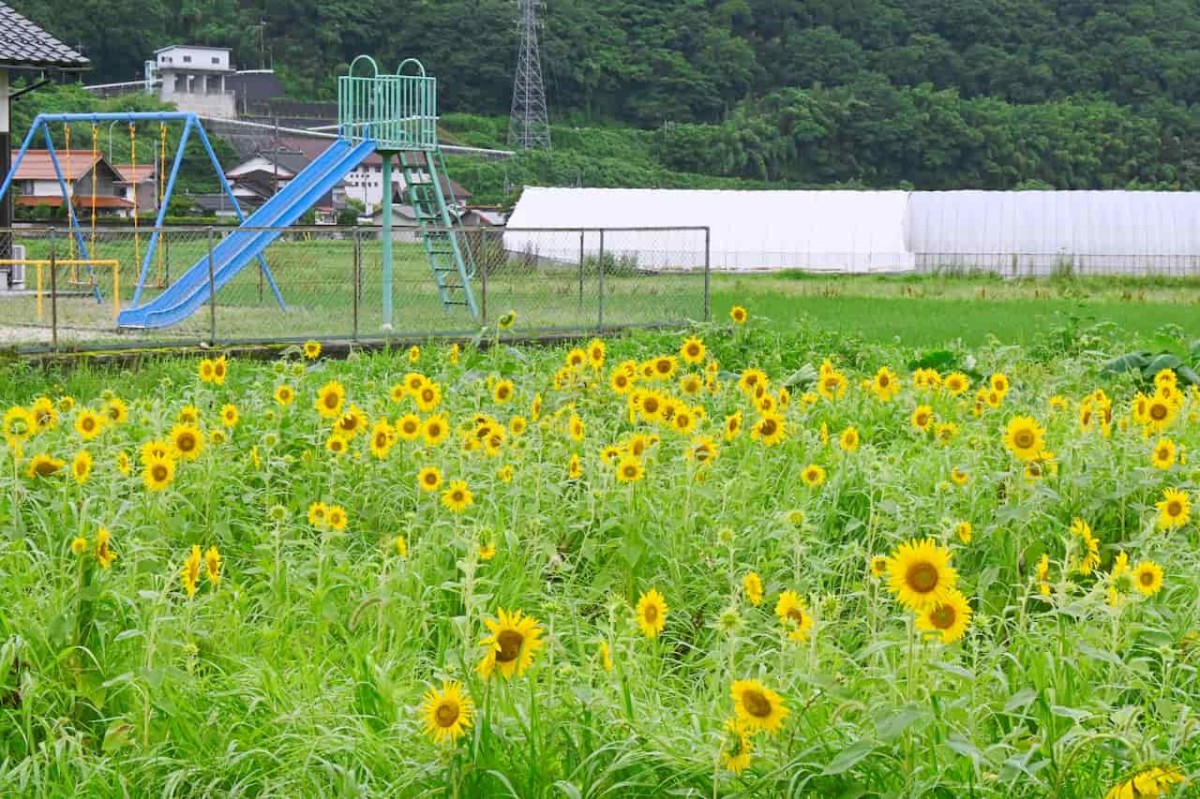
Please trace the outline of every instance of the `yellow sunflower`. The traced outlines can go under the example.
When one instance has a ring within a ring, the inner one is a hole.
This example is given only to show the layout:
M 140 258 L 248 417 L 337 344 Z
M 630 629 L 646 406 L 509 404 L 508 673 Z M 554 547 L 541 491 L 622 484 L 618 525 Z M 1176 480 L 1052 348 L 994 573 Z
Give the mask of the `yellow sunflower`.
M 315 408 L 322 417 L 333 419 L 340 417 L 346 394 L 344 386 L 335 379 L 325 384 L 318 392 L 315 402 Z
M 972 612 L 967 598 L 955 588 L 943 599 L 926 607 L 917 617 L 916 624 L 918 629 L 931 634 L 940 635 L 942 644 L 949 644 L 961 639 L 969 626 Z
M 693 365 L 702 363 L 706 354 L 706 348 L 702 341 L 696 337 L 690 337 L 682 343 L 680 350 L 680 358 L 685 362 Z
M 521 678 L 533 662 L 535 653 L 544 643 L 539 639 L 543 632 L 537 620 L 531 616 L 526 616 L 519 610 L 510 614 L 500 607 L 497 620 L 485 619 L 484 622 L 491 634 L 481 641 L 481 645 L 487 648 L 487 653 L 476 669 L 484 679 L 490 679 L 497 670 L 504 679 L 511 679 L 514 675 Z
M 1115 784 L 1105 795 L 1105 799 L 1154 799 L 1168 796 L 1174 785 L 1184 782 L 1185 778 L 1176 768 L 1154 767 L 1140 771 L 1127 779 Z
M 450 426 L 448 418 L 444 415 L 434 415 L 425 420 L 422 430 L 422 434 L 426 443 L 431 446 L 437 446 L 445 440 L 450 432 Z
M 881 578 L 886 575 L 888 566 L 888 559 L 886 556 L 876 555 L 869 560 L 869 571 L 872 577 L 877 578 Z
M 726 736 L 721 748 L 722 764 L 726 769 L 737 775 L 741 775 L 751 764 L 753 745 L 751 733 L 735 719 L 728 719 L 725 724 Z
M 740 434 L 742 428 L 743 418 L 740 410 L 725 418 L 725 432 L 724 436 L 727 441 L 731 441 Z
M 780 695 L 764 686 L 759 680 L 737 680 L 731 687 L 731 696 L 735 703 L 735 714 L 738 721 L 751 735 L 761 731 L 776 733 L 782 728 L 783 721 L 790 714 Z
M 517 314 L 514 310 L 510 310 L 499 317 L 497 324 L 499 329 L 507 331 L 513 327 L 517 319 Z
M 344 454 L 348 451 L 349 447 L 348 439 L 334 432 L 327 438 L 325 446 L 326 450 L 335 455 L 340 455 Z
M 385 418 L 375 424 L 372 429 L 369 446 L 371 454 L 377 459 L 382 460 L 387 458 L 396 440 L 395 430 Z
M 47 397 L 43 396 L 37 398 L 28 411 L 33 420 L 35 432 L 51 429 L 57 425 L 58 417 L 58 411 L 54 402 Z
M 816 464 L 810 464 L 801 472 L 801 479 L 804 484 L 810 487 L 819 487 L 826 481 L 826 472 L 824 468 Z
M 567 474 L 568 480 L 577 480 L 581 478 L 583 474 L 583 469 L 582 462 L 578 454 L 572 454 L 568 464 Z
M 744 593 L 747 599 L 752 605 L 757 606 L 761 604 L 764 596 L 764 591 L 761 578 L 757 573 L 752 571 L 746 574 L 743 580 L 743 587 Z
M 493 399 L 498 404 L 504 404 L 511 400 L 514 392 L 514 384 L 509 380 L 505 379 L 497 382 L 493 390 Z
M 103 426 L 103 417 L 89 409 L 84 409 L 77 416 L 74 423 L 74 428 L 81 438 L 85 441 L 90 441 L 100 434 Z
M 952 443 L 959 433 L 959 426 L 953 422 L 940 423 L 935 425 L 934 432 L 935 439 L 941 444 L 946 445 Z
M 755 396 L 758 389 L 765 389 L 769 382 L 767 375 L 763 370 L 755 368 L 748 368 L 741 373 L 737 384 L 740 391 L 747 396 Z
M 748 319 L 748 311 L 743 307 L 739 305 L 734 305 L 730 311 L 730 317 L 733 322 L 738 325 L 744 325 Z
M 848 387 L 848 381 L 845 375 L 835 371 L 831 371 L 820 376 L 818 380 L 818 392 L 826 401 L 831 402 L 839 400 L 844 397 Z
M 395 426 L 395 430 L 398 436 L 403 439 L 411 442 L 421 436 L 422 430 L 422 424 L 420 419 L 417 415 L 409 413 L 405 415 L 398 420 Z
M 1079 572 L 1084 575 L 1089 575 L 1100 565 L 1099 544 L 1098 540 L 1094 535 L 1092 529 L 1088 523 L 1080 518 L 1074 518 L 1069 529 L 1070 534 L 1080 538 L 1083 546 L 1083 552 L 1079 565 Z
M 182 583 L 189 598 L 194 597 L 198 587 L 201 571 L 202 558 L 201 547 L 197 544 L 193 544 L 188 557 L 185 561 L 180 573 Z
M 1189 494 L 1176 488 L 1167 488 L 1163 493 L 1163 499 L 1155 504 L 1159 512 L 1157 524 L 1159 529 L 1177 529 L 1187 523 L 1190 517 L 1191 502 Z
M 626 455 L 619 460 L 616 469 L 616 473 L 617 479 L 621 482 L 630 483 L 640 481 L 644 476 L 644 468 L 639 458 L 632 455 Z
M 589 342 L 587 349 L 589 363 L 595 370 L 601 370 L 605 362 L 606 354 L 606 345 L 601 339 L 595 338 Z
M 881 367 L 874 376 L 871 383 L 871 390 L 882 401 L 890 401 L 900 393 L 901 385 L 899 377 L 889 367 Z
M 1037 566 L 1037 576 L 1039 587 L 1039 594 L 1042 596 L 1050 596 L 1051 592 L 1050 575 L 1050 560 L 1048 554 L 1043 554 Z
M 474 706 L 470 697 L 464 694 L 460 682 L 444 679 L 441 689 L 429 688 L 424 696 L 421 712 L 424 720 L 424 732 L 437 744 L 447 743 L 453 745 L 472 725 Z
M 162 491 L 173 482 L 175 476 L 176 462 L 169 454 L 159 457 L 152 457 L 146 460 L 143 470 L 143 481 L 147 489 L 153 491 Z
M 990 377 L 988 382 L 991 390 L 998 393 L 1002 397 L 1007 394 L 1010 388 L 1010 382 L 1007 376 L 1003 373 L 993 373 Z
M 925 432 L 929 431 L 934 421 L 934 413 L 932 407 L 928 405 L 920 405 L 915 408 L 910 418 L 911 427 L 921 432 Z
M 775 608 L 775 613 L 788 632 L 788 638 L 797 642 L 806 642 L 811 634 L 813 623 L 812 617 L 809 613 L 806 602 L 797 592 L 790 590 L 782 592 Z
M 973 535 L 973 527 L 970 521 L 959 521 L 955 527 L 955 533 L 960 542 L 964 544 L 968 544 L 972 541 Z
M 326 525 L 327 516 L 329 508 L 327 504 L 322 502 L 314 502 L 309 507 L 307 514 L 307 519 L 310 525 L 317 528 L 324 528 Z
M 228 363 L 226 356 L 222 355 L 213 360 L 212 383 L 219 386 L 224 384 L 227 374 Z
M 919 612 L 934 604 L 945 601 L 955 587 L 957 580 L 957 571 L 950 565 L 951 555 L 949 548 L 939 545 L 932 537 L 921 540 L 912 539 L 899 545 L 889 558 L 888 565 L 889 588 L 901 603 Z
M 306 359 L 311 360 L 315 360 L 320 356 L 322 349 L 321 344 L 315 340 L 307 340 L 303 346 L 303 354 Z
M 1044 447 L 1045 431 L 1034 418 L 1026 416 L 1019 416 L 1011 419 L 1008 424 L 1004 436 L 1004 444 L 1015 457 L 1022 461 L 1028 462 L 1035 460 Z
M 331 530 L 339 532 L 346 528 L 348 521 L 348 517 L 347 513 L 343 507 L 337 504 L 328 506 L 326 514 L 326 523 Z
M 208 359 L 202 359 L 198 365 L 198 376 L 201 381 L 206 383 L 214 381 L 213 380 L 214 369 L 212 360 Z
M 232 404 L 225 404 L 221 410 L 221 421 L 224 426 L 231 428 L 237 425 L 239 420 L 239 412 L 236 406 Z
M 95 556 L 97 561 L 103 569 L 109 569 L 118 556 L 117 552 L 111 548 L 111 533 L 106 527 L 99 527 L 97 531 L 95 549 Z
M 277 404 L 282 407 L 290 406 L 294 402 L 295 396 L 295 391 L 290 385 L 282 384 L 275 388 L 274 393 L 274 397 Z
M 767 446 L 773 446 L 782 442 L 786 434 L 786 423 L 783 417 L 775 414 L 769 414 L 760 418 L 751 429 L 751 437 Z
M 419 488 L 427 492 L 433 492 L 440 488 L 442 481 L 442 476 L 440 471 L 437 467 L 431 466 L 420 469 L 417 480 Z
M 408 358 L 409 362 L 415 364 L 419 362 L 421 355 L 421 350 L 419 346 L 414 344 L 408 349 Z
M 644 635 L 649 638 L 656 638 L 664 628 L 666 617 L 669 611 L 662 594 L 655 589 L 651 589 L 641 594 L 636 606 L 636 614 L 639 628 Z
M 465 481 L 457 480 L 451 482 L 442 496 L 442 502 L 447 508 L 456 513 L 464 511 L 473 504 L 473 495 Z
M 1153 467 L 1163 470 L 1168 470 L 1177 462 L 1177 446 L 1173 441 L 1167 438 L 1162 438 L 1154 446 L 1151 459 Z
M 1133 569 L 1133 582 L 1138 591 L 1146 596 L 1152 596 L 1160 591 L 1163 585 L 1163 568 L 1154 561 L 1142 561 Z
M 66 463 L 61 459 L 55 458 L 47 454 L 40 454 L 32 457 L 26 470 L 27 476 L 31 479 L 48 477 L 57 473 L 62 470 Z
M 85 484 L 89 478 L 91 474 L 93 466 L 93 458 L 87 450 L 80 450 L 74 457 L 72 463 L 72 474 L 76 482 L 81 485 Z
M 860 436 L 858 430 L 852 426 L 844 429 L 839 436 L 839 446 L 843 451 L 850 452 L 856 452 L 860 445 Z
M 222 557 L 216 545 L 212 545 L 205 553 L 204 558 L 206 575 L 210 583 L 215 587 L 219 584 L 221 577 Z
M 171 450 L 175 457 L 185 460 L 196 460 L 202 452 L 204 445 L 204 437 L 202 433 L 197 427 L 186 424 L 177 424 L 171 430 L 168 437 L 171 444 Z

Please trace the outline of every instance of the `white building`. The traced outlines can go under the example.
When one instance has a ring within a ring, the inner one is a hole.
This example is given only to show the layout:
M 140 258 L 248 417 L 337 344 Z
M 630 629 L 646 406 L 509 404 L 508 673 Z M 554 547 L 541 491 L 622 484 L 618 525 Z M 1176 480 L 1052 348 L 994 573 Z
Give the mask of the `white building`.
M 173 103 L 181 110 L 208 116 L 236 118 L 236 95 L 226 87 L 226 78 L 235 74 L 230 61 L 230 50 L 225 48 L 185 45 L 172 45 L 155 51 L 155 65 L 160 81 L 160 99 Z

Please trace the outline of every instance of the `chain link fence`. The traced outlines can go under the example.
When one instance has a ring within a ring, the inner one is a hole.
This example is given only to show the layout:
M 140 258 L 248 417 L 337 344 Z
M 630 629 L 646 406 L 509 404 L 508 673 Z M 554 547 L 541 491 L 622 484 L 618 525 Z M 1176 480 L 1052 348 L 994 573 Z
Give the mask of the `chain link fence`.
M 392 330 L 384 331 L 382 243 L 380 228 L 327 226 L 251 229 L 231 227 L 116 228 L 86 229 L 76 236 L 64 229 L 31 226 L 0 230 L 0 349 L 43 351 L 321 340 L 369 340 L 417 338 L 435 335 L 472 335 L 510 311 L 517 313 L 517 330 L 527 334 L 582 331 L 705 320 L 709 317 L 709 232 L 706 228 L 536 230 L 461 228 L 455 230 L 470 259 L 469 286 L 481 315 L 476 320 L 464 305 L 444 305 L 421 232 L 401 228 L 393 232 Z M 141 273 L 145 271 L 138 306 L 147 305 L 182 278 L 195 282 L 206 298 L 186 318 L 170 326 L 136 329 L 118 326 L 118 313 L 133 306 Z M 258 234 L 272 243 L 225 282 L 218 246 L 233 234 Z M 461 283 L 457 274 L 443 273 L 443 282 Z
M 1184 254 L 1162 254 L 1140 253 L 1118 254 L 1079 254 L 1064 252 L 982 253 L 951 253 L 919 252 L 915 255 L 915 267 L 918 272 L 949 275 L 968 275 L 989 274 L 1009 279 L 1091 277 L 1116 276 L 1152 278 L 1200 276 L 1200 256 Z

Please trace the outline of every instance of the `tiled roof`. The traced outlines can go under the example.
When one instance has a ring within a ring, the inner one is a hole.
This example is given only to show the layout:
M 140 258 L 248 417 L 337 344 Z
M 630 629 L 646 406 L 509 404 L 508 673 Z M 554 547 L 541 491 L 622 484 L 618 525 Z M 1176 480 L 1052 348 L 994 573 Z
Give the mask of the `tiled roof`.
M 0 66 L 7 67 L 54 68 L 78 70 L 90 68 L 89 60 L 16 12 L 4 2 L 0 2 Z
M 57 180 L 49 150 L 27 150 L 15 174 L 15 180 Z M 102 160 L 102 156 L 93 154 L 91 150 L 74 150 L 68 151 L 59 149 L 56 153 L 63 177 L 68 180 L 77 180 L 85 176 L 92 168 L 94 164 Z M 11 160 L 15 163 L 19 150 L 11 150 Z
M 16 199 L 16 205 L 35 207 L 41 205 L 55 208 L 63 206 L 63 198 L 59 195 L 22 195 Z M 133 207 L 131 202 L 120 197 L 105 195 L 96 195 L 95 200 L 95 208 L 100 209 L 129 209 Z M 92 204 L 92 198 L 88 195 L 72 195 L 72 204 L 77 207 L 90 208 Z
M 114 164 L 113 167 L 116 171 L 119 177 L 119 182 L 128 183 L 142 183 L 152 179 L 156 176 L 156 167 L 153 165 L 147 165 L 139 164 L 135 166 L 128 164 Z

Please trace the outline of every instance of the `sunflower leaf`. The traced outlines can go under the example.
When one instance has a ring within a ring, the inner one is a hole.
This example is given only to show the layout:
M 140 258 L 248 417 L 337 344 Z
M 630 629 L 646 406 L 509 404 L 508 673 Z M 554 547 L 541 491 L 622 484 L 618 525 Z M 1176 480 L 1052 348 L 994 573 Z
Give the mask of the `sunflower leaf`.
M 861 739 L 852 743 L 831 760 L 822 772 L 823 775 L 835 775 L 844 773 L 871 754 L 877 746 L 873 741 Z

